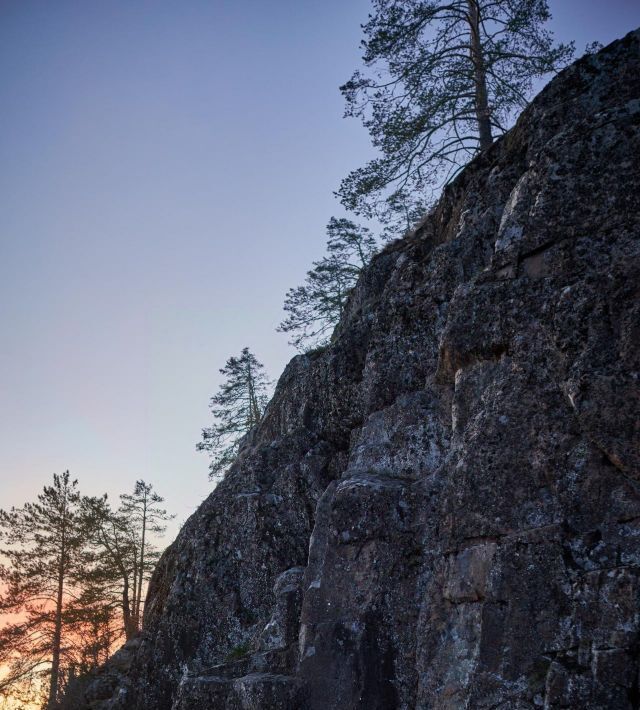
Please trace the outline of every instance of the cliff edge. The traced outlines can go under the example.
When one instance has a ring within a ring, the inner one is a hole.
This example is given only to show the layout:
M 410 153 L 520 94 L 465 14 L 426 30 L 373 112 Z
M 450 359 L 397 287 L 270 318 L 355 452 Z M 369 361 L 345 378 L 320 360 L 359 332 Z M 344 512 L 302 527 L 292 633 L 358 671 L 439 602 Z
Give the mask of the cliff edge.
M 565 70 L 542 91 L 510 132 L 464 170 L 414 232 L 385 248 L 364 272 L 329 348 L 294 358 L 283 373 L 262 424 L 249 437 L 236 464 L 188 522 L 160 562 L 150 588 L 142 637 L 115 656 L 87 688 L 87 707 L 134 710 L 242 709 L 381 710 L 420 708 L 639 708 L 640 704 L 640 48 L 640 29 Z

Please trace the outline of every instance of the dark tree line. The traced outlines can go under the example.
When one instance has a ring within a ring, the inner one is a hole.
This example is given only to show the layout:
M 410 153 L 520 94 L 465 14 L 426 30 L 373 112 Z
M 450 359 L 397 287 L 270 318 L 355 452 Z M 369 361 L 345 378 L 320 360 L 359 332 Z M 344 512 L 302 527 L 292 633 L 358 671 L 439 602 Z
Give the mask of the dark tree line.
M 46 710 L 56 708 L 69 681 L 106 661 L 117 642 L 134 637 L 140 629 L 146 585 L 159 555 L 153 540 L 162 534 L 170 517 L 160 505 L 163 500 L 148 483 L 138 480 L 132 493 L 122 495 L 117 509 L 111 506 L 106 496 L 89 498 L 80 493 L 77 482 L 67 473 L 53 475 L 53 484 L 44 488 L 35 501 L 7 511 L 0 510 L 0 623 L 0 695 L 14 695 L 31 686 L 36 694 L 46 692 Z

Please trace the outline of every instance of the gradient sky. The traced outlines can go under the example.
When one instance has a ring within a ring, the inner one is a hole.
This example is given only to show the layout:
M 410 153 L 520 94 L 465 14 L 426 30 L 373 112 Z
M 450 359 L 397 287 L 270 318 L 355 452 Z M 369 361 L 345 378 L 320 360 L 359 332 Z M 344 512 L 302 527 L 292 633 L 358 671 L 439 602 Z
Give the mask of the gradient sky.
M 285 335 L 275 333 L 286 288 L 299 284 L 312 260 L 322 256 L 327 218 L 341 213 L 332 193 L 346 173 L 372 156 L 367 134 L 356 120 L 342 120 L 343 102 L 337 88 L 359 64 L 360 25 L 370 8 L 368 0 L 175 0 L 80 0 L 0 0 L 0 390 L 0 508 L 20 504 L 33 498 L 53 474 L 69 468 L 87 494 L 106 491 L 113 497 L 132 488 L 137 477 L 153 482 L 177 517 L 172 534 L 209 491 L 206 455 L 194 452 L 201 428 L 209 423 L 208 400 L 219 386 L 218 367 L 248 344 L 275 378 L 293 353 Z M 594 39 L 605 44 L 640 24 L 640 0 L 551 0 L 556 38 L 575 39 L 579 52 Z

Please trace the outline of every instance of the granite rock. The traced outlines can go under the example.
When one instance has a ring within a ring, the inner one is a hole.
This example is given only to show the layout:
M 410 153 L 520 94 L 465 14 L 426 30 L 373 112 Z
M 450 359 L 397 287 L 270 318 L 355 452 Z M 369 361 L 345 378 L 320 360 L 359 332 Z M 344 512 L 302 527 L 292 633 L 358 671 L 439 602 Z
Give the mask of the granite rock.
M 187 523 L 163 557 L 150 586 L 142 635 L 126 664 L 90 684 L 91 708 L 141 710 L 304 708 L 309 710 L 639 708 L 640 696 L 640 30 L 584 58 L 555 78 L 524 112 L 513 129 L 465 169 L 415 230 L 383 250 L 363 274 L 328 348 L 294 358 L 284 372 L 261 425 L 247 437 L 237 463 Z

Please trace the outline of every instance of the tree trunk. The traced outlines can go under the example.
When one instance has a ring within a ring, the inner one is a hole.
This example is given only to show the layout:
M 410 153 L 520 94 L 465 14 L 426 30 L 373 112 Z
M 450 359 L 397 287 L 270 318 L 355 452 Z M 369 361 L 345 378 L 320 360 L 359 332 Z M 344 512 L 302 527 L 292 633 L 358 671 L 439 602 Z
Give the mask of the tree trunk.
M 137 596 L 134 619 L 137 632 L 140 628 L 140 619 L 141 599 L 144 576 L 144 558 L 146 538 L 147 499 L 147 494 L 145 492 L 142 525 L 142 529 L 140 555 L 140 567 L 138 571 Z
M 133 581 L 133 585 L 131 601 L 131 623 L 137 628 L 137 624 L 135 621 L 136 610 L 138 601 L 138 550 L 136 547 L 134 550 L 132 575 Z
M 62 612 L 64 588 L 65 564 L 64 556 L 65 552 L 64 529 L 59 568 L 58 569 L 58 585 L 56 603 L 54 627 L 54 634 L 52 644 L 52 659 L 50 685 L 47 707 L 48 710 L 54 710 L 57 704 L 59 672 L 60 668 L 61 635 L 62 627 Z
M 255 393 L 254 377 L 249 362 L 247 365 L 247 382 L 249 397 L 249 417 L 248 428 L 250 429 L 260 421 L 261 415 Z
M 473 65 L 475 92 L 475 110 L 477 119 L 481 152 L 492 146 L 493 141 L 490 118 L 483 51 L 480 39 L 480 10 L 478 0 L 467 0 L 468 6 L 468 21 L 470 28 L 470 54 Z
M 129 596 L 129 583 L 127 578 L 125 575 L 124 580 L 122 596 L 123 620 L 124 624 L 126 640 L 130 640 L 136 633 L 137 629 L 133 621 Z M 135 605 L 135 598 L 134 603 Z

